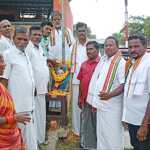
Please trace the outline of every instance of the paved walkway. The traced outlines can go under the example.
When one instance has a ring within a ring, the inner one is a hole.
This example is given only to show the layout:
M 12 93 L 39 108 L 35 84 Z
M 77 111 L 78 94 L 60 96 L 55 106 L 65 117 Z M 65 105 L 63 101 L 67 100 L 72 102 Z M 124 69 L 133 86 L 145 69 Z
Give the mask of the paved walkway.
M 47 146 L 46 144 L 46 150 L 56 150 L 56 146 L 58 141 L 58 131 L 57 130 L 55 131 L 48 131 L 48 141 L 49 141 Z
M 132 148 L 131 143 L 130 145 L 130 140 L 128 132 L 129 131 L 125 131 L 124 134 L 124 142 L 125 148 L 129 148 L 128 149 Z

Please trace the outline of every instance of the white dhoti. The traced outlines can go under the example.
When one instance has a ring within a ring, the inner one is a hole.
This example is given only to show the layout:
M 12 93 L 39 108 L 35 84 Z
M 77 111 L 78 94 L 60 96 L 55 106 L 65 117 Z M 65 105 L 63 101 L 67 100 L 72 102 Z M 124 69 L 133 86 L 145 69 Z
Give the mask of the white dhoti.
M 121 121 L 121 111 L 119 112 L 107 111 L 103 111 L 99 109 L 97 111 L 97 150 L 122 150 L 124 149 L 123 138 L 123 129 Z
M 18 125 L 21 130 L 22 136 L 23 136 L 23 140 L 25 144 L 25 150 L 38 150 L 37 138 L 36 127 L 35 121 L 34 117 L 35 119 L 35 114 L 32 113 L 31 115 L 31 119 L 30 123 L 27 123 L 26 125 L 19 123 Z
M 40 94 L 42 95 L 37 95 L 35 99 L 35 112 L 37 128 L 37 139 L 39 144 L 44 143 L 45 141 L 46 124 L 46 107 L 45 94 Z
M 77 84 L 73 84 L 72 89 L 72 124 L 73 132 L 74 132 L 79 135 L 80 131 L 80 113 L 81 111 L 79 107 L 78 106 L 78 101 L 79 89 L 79 85 Z

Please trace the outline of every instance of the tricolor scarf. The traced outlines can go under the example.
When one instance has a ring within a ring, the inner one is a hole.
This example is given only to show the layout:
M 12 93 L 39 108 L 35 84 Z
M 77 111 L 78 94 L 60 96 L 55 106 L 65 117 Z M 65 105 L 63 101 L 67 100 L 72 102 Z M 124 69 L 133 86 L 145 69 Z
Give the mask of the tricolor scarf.
M 113 82 L 115 78 L 118 66 L 119 66 L 119 63 L 122 57 L 121 53 L 119 51 L 114 57 L 112 60 L 110 65 L 108 71 L 104 84 L 102 90 L 104 92 L 110 92 L 111 88 L 112 88 Z
M 70 60 L 71 64 L 71 72 L 74 73 L 76 72 L 77 64 L 77 50 L 79 43 L 79 42 L 77 39 L 76 41 L 73 45 L 71 53 L 71 62 Z M 86 44 L 88 40 L 88 38 L 85 43 Z
M 127 91 L 127 97 L 129 94 L 130 88 L 133 74 L 136 69 L 139 65 L 143 56 L 140 57 L 135 60 L 135 62 L 132 67 L 131 73 L 129 79 L 129 83 Z M 130 66 L 131 68 L 132 63 L 131 65 L 131 60 L 130 62 Z M 128 69 L 128 73 L 129 71 L 130 68 L 129 67 Z
M 73 45 L 71 56 L 71 72 L 74 73 L 75 73 L 76 69 L 77 62 L 76 61 L 77 53 L 78 41 L 76 41 Z
M 15 121 L 14 123 L 10 124 L 7 123 L 3 124 L 0 125 L 0 149 L 3 150 L 24 150 L 24 147 L 20 130 L 17 127 L 17 125 Z M 13 115 L 15 114 L 14 104 L 12 100 L 12 98 L 5 87 L 1 84 L 0 85 L 0 116 L 3 117 Z
M 69 31 L 68 32 L 67 28 L 64 28 L 64 36 L 67 43 L 69 47 L 70 47 L 72 43 Z M 51 46 L 55 46 L 56 45 L 56 41 L 55 32 L 57 30 L 53 29 L 50 34 L 50 42 Z

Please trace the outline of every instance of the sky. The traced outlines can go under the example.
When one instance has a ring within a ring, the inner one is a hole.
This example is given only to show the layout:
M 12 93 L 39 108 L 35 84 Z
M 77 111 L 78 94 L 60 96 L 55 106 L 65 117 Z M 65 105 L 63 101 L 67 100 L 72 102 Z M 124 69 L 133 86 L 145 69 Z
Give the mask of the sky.
M 125 9 L 124 4 L 124 0 L 72 0 L 70 3 L 71 8 L 73 15 L 74 24 L 78 22 L 85 22 L 91 29 L 93 34 L 96 34 L 96 37 L 99 39 L 103 39 L 107 37 L 108 36 L 112 35 L 112 33 L 119 32 L 122 27 L 123 27 L 125 18 L 125 13 L 124 15 Z M 141 15 L 150 16 L 150 0 L 128 0 L 128 16 L 134 15 L 133 16 Z

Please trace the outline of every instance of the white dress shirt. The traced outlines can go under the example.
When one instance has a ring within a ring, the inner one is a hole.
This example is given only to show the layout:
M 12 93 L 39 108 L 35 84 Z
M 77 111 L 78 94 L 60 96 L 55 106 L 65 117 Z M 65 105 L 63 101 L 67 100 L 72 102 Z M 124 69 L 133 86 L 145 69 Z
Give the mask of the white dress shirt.
M 44 55 L 42 47 L 39 44 L 39 48 L 35 46 L 34 45 L 31 41 L 30 41 L 26 49 L 26 52 L 28 55 L 32 65 L 34 77 L 36 89 L 37 90 L 37 94 L 43 94 L 47 93 L 47 87 L 49 79 L 49 69 L 48 69 L 46 57 Z
M 3 77 L 4 78 L 8 79 L 8 89 L 10 92 L 10 93 L 12 96 L 15 106 L 16 112 L 25 112 L 32 111 L 34 108 L 34 92 L 35 88 L 32 70 L 32 67 L 28 57 L 25 53 L 18 49 L 14 46 L 5 56 L 6 66 Z
M 77 78 L 78 74 L 80 70 L 81 65 L 84 61 L 88 59 L 86 51 L 86 43 L 83 45 L 78 42 L 76 53 L 76 64 L 72 64 L 77 66 L 75 67 L 76 69 L 74 73 L 72 83 L 75 84 L 79 84 L 80 82 Z M 73 48 L 73 46 L 71 46 L 71 51 Z M 74 68 L 74 66 L 71 67 Z
M 125 85 L 124 92 L 124 103 L 123 116 L 122 120 L 128 123 L 136 125 L 141 125 L 142 122 L 145 114 L 148 102 L 150 99 L 150 63 L 149 58 L 150 60 L 150 54 L 146 53 L 143 57 L 140 63 L 134 72 L 133 72 L 130 84 L 130 88 L 128 91 L 129 85 L 129 81 L 133 67 L 131 67 L 129 72 L 127 80 Z
M 9 39 L 6 37 L 4 37 L 3 34 L 0 38 L 0 52 L 2 53 L 8 49 L 9 49 L 13 46 L 13 42 Z
M 98 77 L 96 82 L 94 83 L 93 84 L 93 88 L 91 90 L 93 90 L 93 98 L 89 100 L 87 99 L 88 103 L 89 103 L 96 108 L 106 111 L 109 110 L 115 110 L 120 111 L 122 109 L 123 99 L 123 94 L 121 94 L 117 96 L 111 98 L 107 101 L 103 101 L 99 99 L 101 98 L 98 96 L 103 87 L 111 62 L 114 57 L 113 55 L 111 58 L 106 57 L 108 56 L 103 56 L 100 61 L 96 68 L 95 69 L 96 72 L 98 72 L 97 70 L 99 70 L 99 73 L 97 76 Z M 125 81 L 125 61 L 122 57 L 119 63 L 119 65 L 117 69 L 117 70 L 113 83 L 112 87 L 110 91 L 110 92 L 117 88 L 119 85 L 124 83 Z M 88 89 L 90 90 L 90 88 Z M 100 68 L 97 68 L 98 67 Z M 91 81 L 92 83 L 92 80 Z

